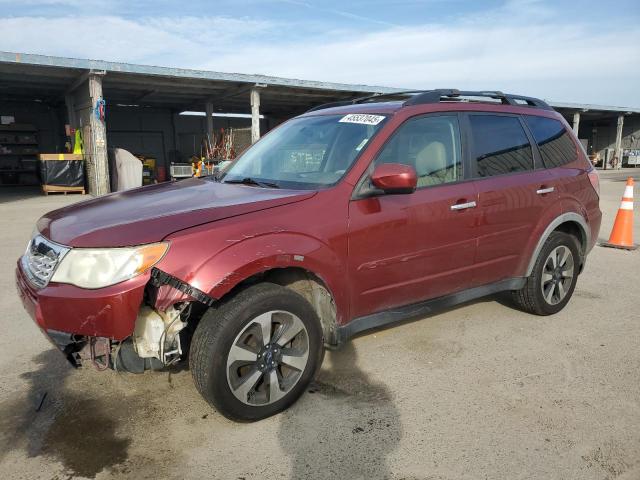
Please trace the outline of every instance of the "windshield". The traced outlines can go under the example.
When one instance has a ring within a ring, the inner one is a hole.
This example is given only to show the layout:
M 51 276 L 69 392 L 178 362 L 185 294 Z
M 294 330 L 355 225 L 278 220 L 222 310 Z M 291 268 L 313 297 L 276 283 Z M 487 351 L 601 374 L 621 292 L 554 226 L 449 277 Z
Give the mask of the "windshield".
M 383 125 L 385 117 L 380 115 L 349 114 L 305 117 L 294 119 L 284 124 L 272 132 L 238 158 L 221 179 L 222 182 L 243 183 L 255 186 L 274 187 L 297 189 L 315 189 L 332 185 L 341 179 L 373 136 Z

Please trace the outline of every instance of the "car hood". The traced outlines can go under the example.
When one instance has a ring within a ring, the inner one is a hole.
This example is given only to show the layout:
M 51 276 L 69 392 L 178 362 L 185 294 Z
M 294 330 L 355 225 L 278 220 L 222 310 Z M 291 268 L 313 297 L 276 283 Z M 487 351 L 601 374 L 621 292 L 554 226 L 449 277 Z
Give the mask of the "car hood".
M 219 183 L 205 179 L 194 178 L 176 182 L 164 183 L 111 194 L 76 204 L 50 212 L 38 220 L 38 230 L 49 239 L 60 244 L 75 247 L 111 247 L 136 245 L 160 241 L 168 235 L 183 229 L 231 217 L 304 200 L 313 196 L 316 192 L 263 188 L 241 185 Z

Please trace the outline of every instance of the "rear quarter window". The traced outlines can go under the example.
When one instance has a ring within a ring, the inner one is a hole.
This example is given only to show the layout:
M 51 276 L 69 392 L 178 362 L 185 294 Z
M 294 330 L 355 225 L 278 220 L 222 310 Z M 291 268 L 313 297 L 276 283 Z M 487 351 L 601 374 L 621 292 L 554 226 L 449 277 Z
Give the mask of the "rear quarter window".
M 554 119 L 528 115 L 524 115 L 525 121 L 529 128 L 537 144 L 544 164 L 546 168 L 552 168 L 561 166 L 572 162 L 577 159 L 577 149 L 569 133 L 561 122 Z

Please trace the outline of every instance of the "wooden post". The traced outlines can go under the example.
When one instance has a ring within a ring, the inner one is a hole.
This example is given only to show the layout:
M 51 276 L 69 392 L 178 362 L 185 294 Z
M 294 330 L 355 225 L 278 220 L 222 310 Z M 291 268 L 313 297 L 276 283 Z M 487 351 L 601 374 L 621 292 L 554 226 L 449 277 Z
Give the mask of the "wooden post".
M 577 112 L 573 114 L 573 131 L 577 137 L 579 134 L 580 114 L 580 112 Z
M 95 110 L 96 102 L 103 97 L 102 92 L 102 79 L 103 73 L 90 72 L 88 80 L 89 84 L 89 98 L 91 106 L 89 110 L 89 128 L 85 130 L 84 141 L 85 139 L 85 153 L 89 191 L 89 193 L 95 196 L 99 196 L 109 193 L 110 189 L 107 150 L 106 127 L 104 122 L 96 117 Z M 85 135 L 88 129 L 89 135 Z
M 213 143 L 213 102 L 207 101 L 205 105 L 206 115 L 206 133 L 210 142 Z
M 617 121 L 617 127 L 615 145 L 614 157 L 617 161 L 616 166 L 617 170 L 622 168 L 622 164 L 621 145 L 623 128 L 624 120 L 624 115 L 619 115 Z
M 252 144 L 258 141 L 260 137 L 260 94 L 258 88 L 254 88 L 250 90 L 251 116 L 251 140 Z

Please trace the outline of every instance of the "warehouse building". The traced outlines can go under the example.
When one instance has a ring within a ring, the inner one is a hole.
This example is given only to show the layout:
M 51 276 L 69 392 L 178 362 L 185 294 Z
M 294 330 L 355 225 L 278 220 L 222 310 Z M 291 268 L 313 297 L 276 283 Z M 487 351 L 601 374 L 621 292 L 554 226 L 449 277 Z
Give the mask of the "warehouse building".
M 4 52 L 0 53 L 0 186 L 39 184 L 37 154 L 62 154 L 76 139 L 74 130 L 80 131 L 84 145 L 87 185 L 91 194 L 100 195 L 109 192 L 109 148 L 123 148 L 143 158 L 153 158 L 149 181 L 167 180 L 172 164 L 186 163 L 202 155 L 203 139 L 221 138 L 223 131 L 232 135 L 235 154 L 276 125 L 319 104 L 379 93 L 392 93 L 403 89 L 289 79 L 260 75 L 235 74 Z M 604 167 L 640 164 L 640 109 L 550 102 L 574 128 L 589 154 Z

